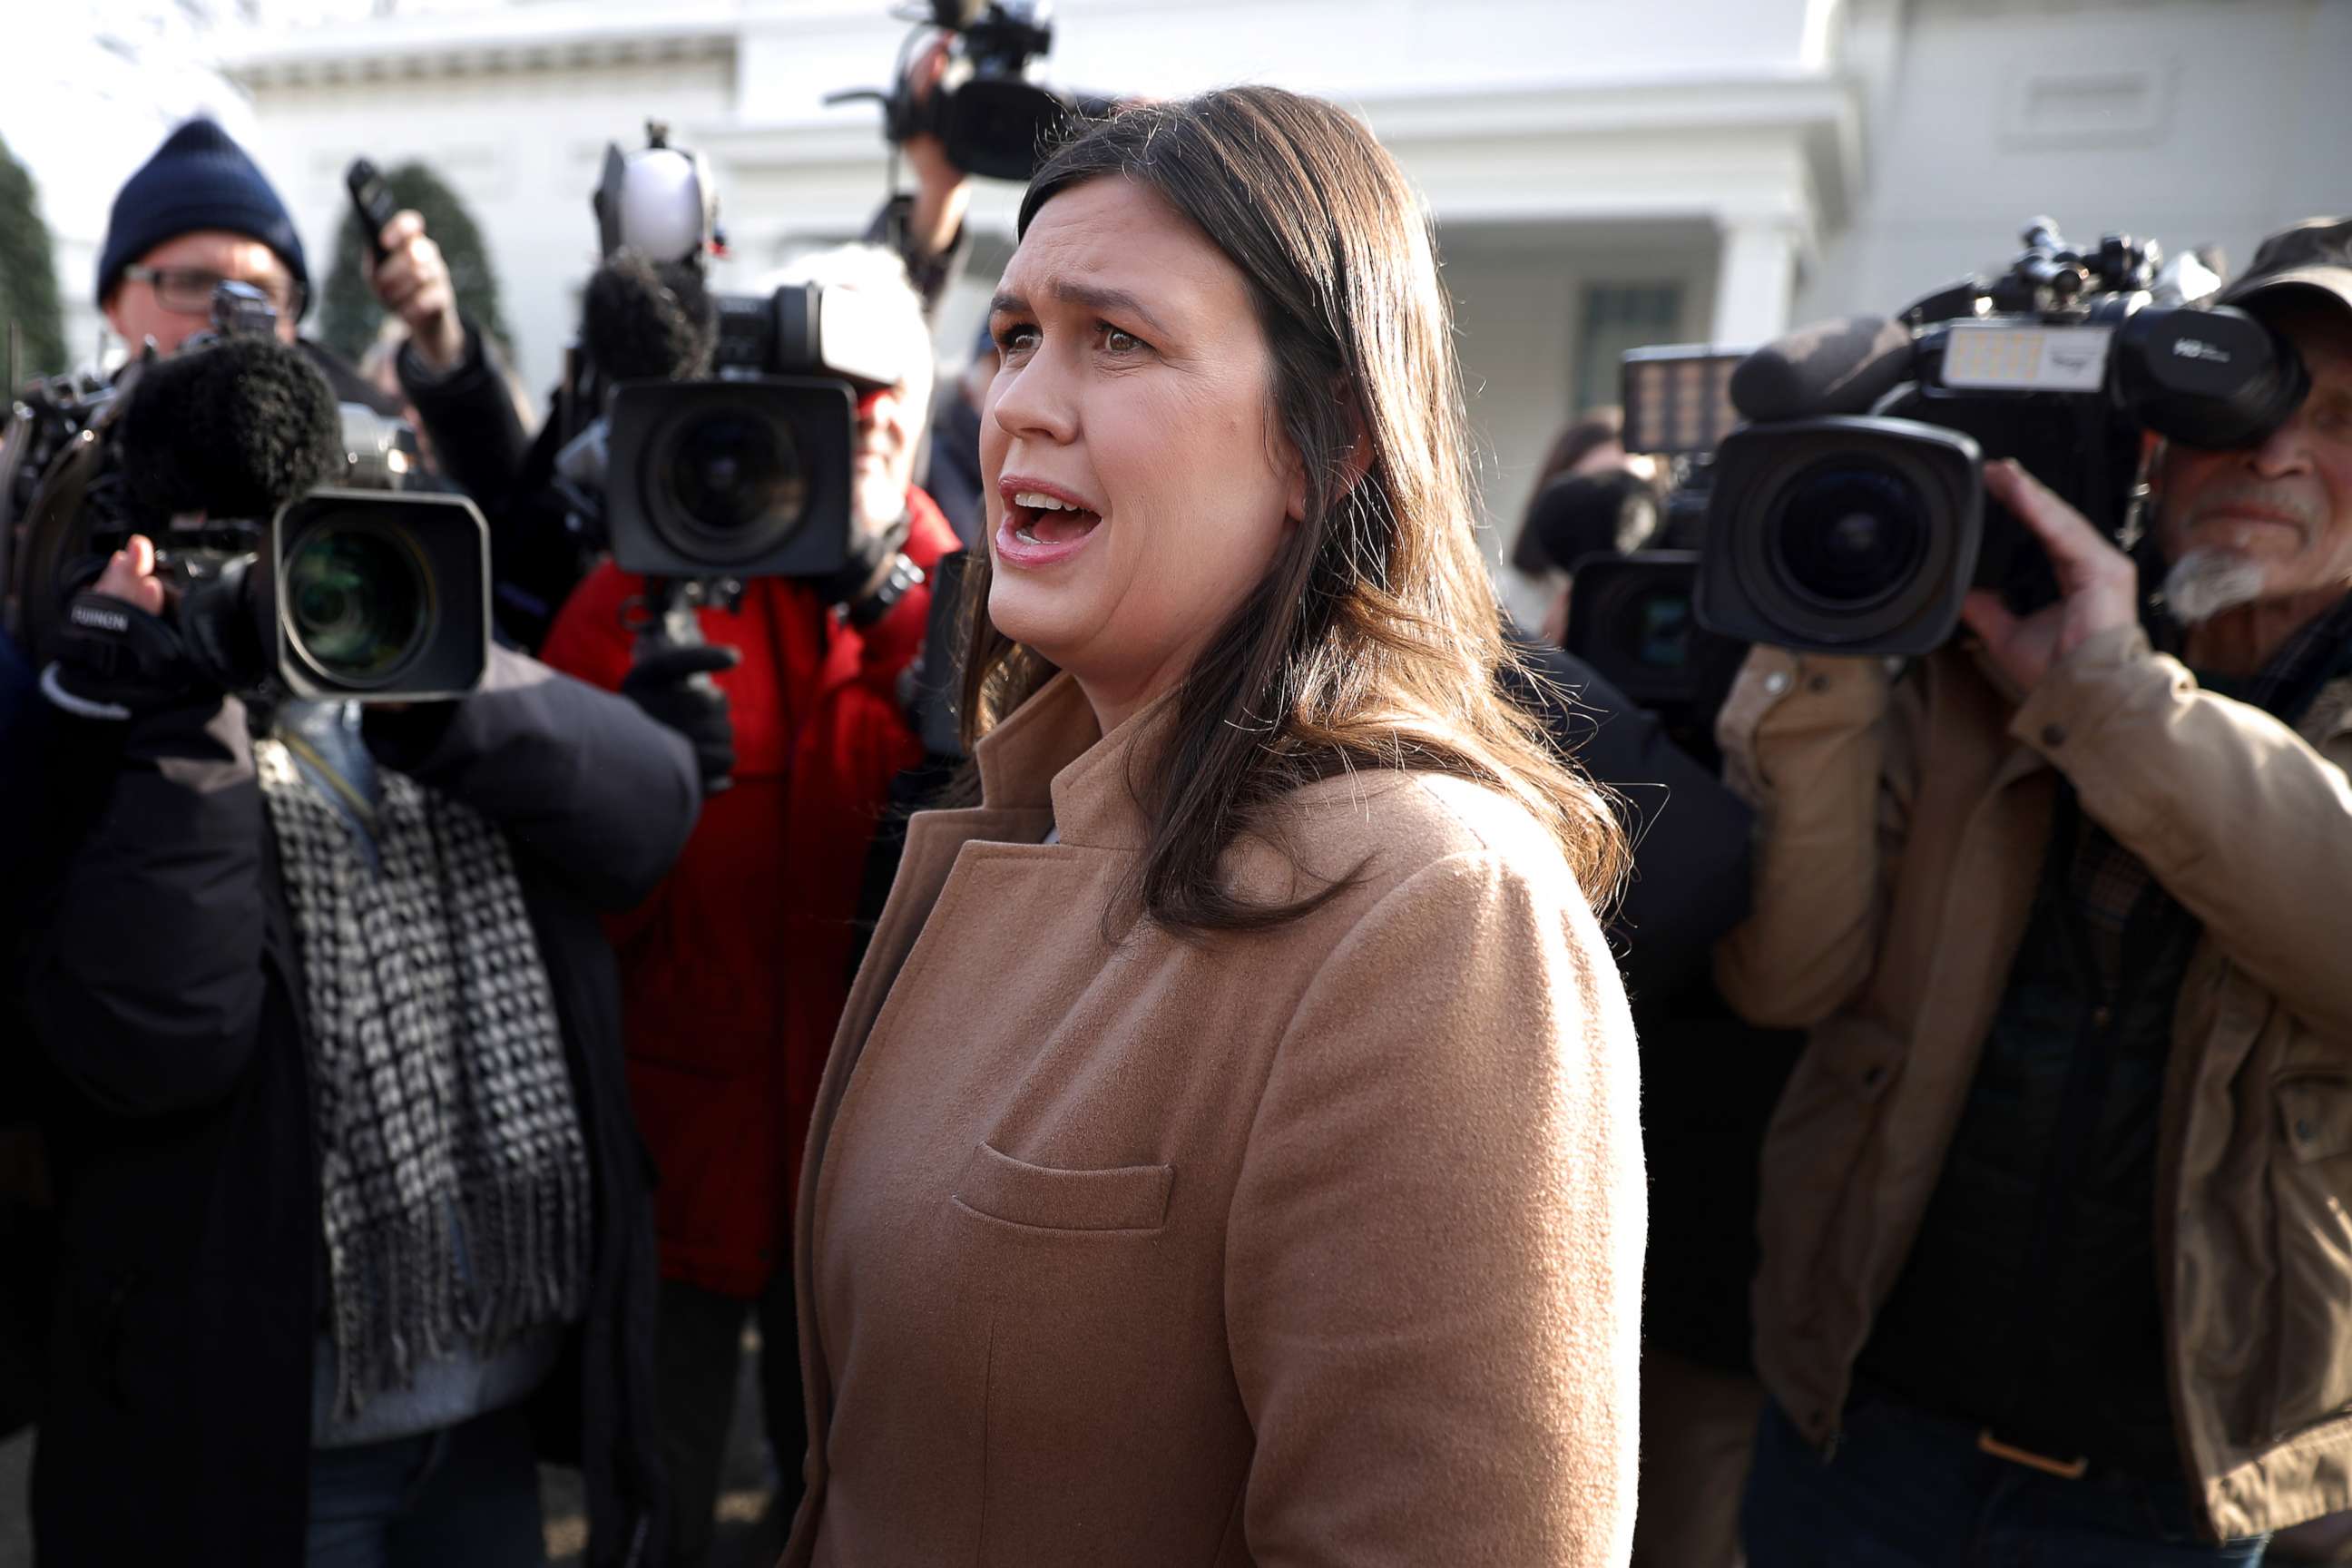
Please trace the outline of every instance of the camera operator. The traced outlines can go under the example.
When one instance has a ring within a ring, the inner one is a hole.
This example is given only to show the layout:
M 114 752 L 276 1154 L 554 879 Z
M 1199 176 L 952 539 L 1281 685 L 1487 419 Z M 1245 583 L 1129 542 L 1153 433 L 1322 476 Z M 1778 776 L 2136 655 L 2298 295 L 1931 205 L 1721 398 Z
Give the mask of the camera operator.
M 1750 1019 L 1814 1030 L 1767 1141 L 1757 1305 L 1759 1365 L 1769 1392 L 1743 1521 L 1751 1563 L 2062 1561 L 2086 1565 L 2260 1562 L 2271 1531 L 2343 1507 L 2352 1485 L 2352 973 L 2340 943 L 2352 858 L 2352 221 L 2333 218 L 2279 232 L 2221 296 L 2282 331 L 2309 368 L 2310 392 L 2275 433 L 2242 450 L 2155 449 L 2147 470 L 2166 618 L 2152 647 L 2133 558 L 2013 463 L 1987 466 L 1986 489 L 2032 529 L 2055 569 L 2060 602 L 2022 616 L 1979 590 L 1964 611 L 1978 646 L 1944 647 L 1895 677 L 1882 660 L 1755 651 L 1719 721 L 1728 776 L 1759 808 L 1755 914 L 1718 949 L 1720 986 Z
M 312 299 L 303 247 L 279 196 L 245 151 L 215 121 L 196 118 L 177 128 L 117 194 L 97 270 L 97 299 L 112 329 L 134 353 L 148 340 L 168 354 L 208 324 L 215 285 L 226 279 L 252 284 L 268 297 L 281 341 L 300 345 L 340 399 L 397 416 L 402 405 L 320 344 L 299 338 L 299 324 Z M 495 359 L 478 330 L 460 317 L 446 260 L 415 212 L 402 212 L 379 237 L 387 252 L 368 274 L 380 300 L 404 322 L 409 335 L 399 359 L 402 380 L 453 477 L 464 487 L 483 478 L 483 463 L 511 465 L 524 437 Z
M 537 1459 L 583 1468 L 594 1564 L 659 1563 L 663 1495 L 651 1434 L 653 1261 L 646 1175 L 622 1072 L 617 977 L 596 914 L 635 902 L 665 872 L 690 830 L 698 798 L 688 749 L 632 706 L 498 647 L 477 690 L 455 702 L 287 702 L 266 714 L 226 689 L 255 689 L 185 639 L 147 537 L 134 535 L 83 595 L 40 688 L 50 702 L 46 768 L 91 782 L 59 875 L 33 927 L 23 994 L 52 1090 L 44 1108 L 62 1248 L 32 1504 L 43 1563 L 499 1564 L 543 1561 Z M 311 414 L 259 440 L 304 444 L 331 464 L 331 404 L 319 386 Z
M 452 438 L 440 436 L 441 391 L 410 374 L 404 354 L 403 380 L 445 449 L 446 468 L 462 490 L 479 503 L 491 523 L 499 628 L 520 646 L 537 652 L 546 643 L 559 611 L 596 564 L 601 543 L 593 528 L 583 528 L 557 470 L 566 445 L 582 432 L 562 418 L 561 388 L 553 414 L 531 437 L 512 424 L 483 418 Z M 915 174 L 915 190 L 888 196 L 874 216 L 864 239 L 897 255 L 928 320 L 967 256 L 971 177 L 954 165 L 937 134 L 908 135 L 898 146 Z M 602 335 L 620 340 L 641 356 L 651 342 L 655 359 L 684 336 L 670 313 L 698 311 L 706 283 L 698 255 L 681 259 L 657 257 L 653 269 L 670 291 L 657 307 L 632 290 L 639 309 L 600 321 L 593 314 L 597 291 L 592 280 L 590 318 L 582 324 L 583 346 Z M 950 58 L 944 40 L 920 52 L 907 75 L 907 90 L 918 105 L 936 91 Z M 661 367 L 632 366 L 622 378 L 688 377 L 700 373 L 675 363 Z M 468 384 L 462 390 L 468 399 L 480 395 Z
M 1664 505 L 1659 460 L 1648 454 L 1628 455 L 1623 447 L 1624 414 L 1615 405 L 1591 409 L 1561 430 L 1541 465 L 1509 557 L 1512 567 L 1535 583 L 1559 584 L 1547 607 L 1539 636 L 1549 645 L 1566 641 L 1570 573 L 1577 560 L 1595 552 L 1623 553 L 1642 547 L 1657 526 Z
M 895 252 L 904 263 L 909 280 L 923 301 L 927 320 L 961 268 L 970 246 L 965 221 L 971 195 L 971 175 L 956 165 L 940 135 L 927 131 L 908 134 L 897 146 L 915 174 L 915 191 L 892 195 L 879 211 L 864 238 Z M 919 111 L 940 89 L 950 60 L 950 41 L 943 37 L 924 47 L 909 68 L 905 84 L 906 95 Z
M 744 582 L 740 605 L 698 612 L 705 645 L 635 655 L 624 611 L 647 591 L 645 580 L 605 563 L 590 575 L 560 615 L 544 649 L 550 664 L 631 696 L 693 738 L 707 773 L 733 782 L 712 798 L 676 868 L 648 901 L 610 925 L 621 955 L 632 1092 L 661 1178 L 656 1200 L 664 1275 L 659 1319 L 663 1440 L 677 1496 L 674 1561 L 696 1564 L 707 1553 L 745 1320 L 759 1312 L 769 1425 L 784 1485 L 797 1485 L 802 1420 L 787 1243 L 791 1194 L 819 1075 L 846 994 L 853 917 L 866 849 L 893 776 L 923 755 L 898 698 L 899 679 L 922 639 L 931 592 L 905 564 L 929 571 L 957 542 L 937 508 L 911 479 L 929 401 L 931 360 L 922 306 L 896 255 L 874 247 L 847 247 L 805 258 L 784 281 L 821 283 L 895 301 L 907 379 L 859 400 L 856 429 L 852 566 L 830 582 L 766 575 Z

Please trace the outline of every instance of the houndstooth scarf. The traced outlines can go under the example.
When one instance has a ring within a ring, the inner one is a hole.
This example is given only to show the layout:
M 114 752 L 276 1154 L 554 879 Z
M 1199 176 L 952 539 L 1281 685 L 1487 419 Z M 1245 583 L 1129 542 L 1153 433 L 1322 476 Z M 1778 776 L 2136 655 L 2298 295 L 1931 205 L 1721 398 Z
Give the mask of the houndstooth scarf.
M 590 1199 L 586 1157 L 551 990 L 504 836 L 470 809 L 386 769 L 373 832 L 381 869 L 367 864 L 339 810 L 300 773 L 282 741 L 263 740 L 255 753 L 301 954 L 338 1383 L 335 1409 L 349 1416 L 376 1393 L 409 1384 L 417 1363 L 466 1347 L 487 1357 L 530 1327 L 577 1319 L 584 1299 Z

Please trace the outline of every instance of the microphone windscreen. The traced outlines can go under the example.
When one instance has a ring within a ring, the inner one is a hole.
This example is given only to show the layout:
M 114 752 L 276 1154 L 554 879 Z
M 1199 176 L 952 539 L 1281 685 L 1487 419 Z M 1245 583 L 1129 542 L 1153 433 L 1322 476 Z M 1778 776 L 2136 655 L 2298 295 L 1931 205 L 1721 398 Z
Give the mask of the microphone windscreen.
M 635 252 L 623 250 L 605 261 L 589 279 L 583 302 L 582 343 L 589 358 L 609 382 L 693 379 L 707 374 L 716 347 L 717 315 L 707 288 L 697 268 L 675 263 L 655 266 Z
M 1876 401 L 1908 377 L 1913 353 L 1911 333 L 1899 323 L 1870 315 L 1835 319 L 1800 329 L 1757 350 L 1733 370 L 1729 384 L 1730 401 L 1744 418 L 1759 422 L 1803 417 L 1866 414 Z
M 341 414 L 334 394 L 300 349 L 269 338 L 233 338 L 142 366 L 124 408 L 119 447 L 123 479 L 135 503 L 157 516 L 199 511 L 215 518 L 263 519 L 321 482 L 343 460 Z

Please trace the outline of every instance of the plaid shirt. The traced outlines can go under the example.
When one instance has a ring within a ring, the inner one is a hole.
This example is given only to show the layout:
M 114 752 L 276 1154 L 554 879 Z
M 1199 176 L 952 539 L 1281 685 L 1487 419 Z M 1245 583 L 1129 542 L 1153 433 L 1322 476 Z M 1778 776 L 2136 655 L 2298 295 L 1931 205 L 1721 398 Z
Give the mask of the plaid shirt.
M 2071 816 L 2076 825 L 2074 853 L 2069 873 L 2069 888 L 2080 912 L 2104 992 L 2112 996 L 2121 979 L 2126 933 L 2143 900 L 2153 895 L 2169 901 L 2142 862 L 2102 826 L 2075 812 Z M 2231 695 L 2292 725 L 2305 713 L 2325 683 L 2352 664 L 2352 593 L 2291 636 L 2257 675 Z

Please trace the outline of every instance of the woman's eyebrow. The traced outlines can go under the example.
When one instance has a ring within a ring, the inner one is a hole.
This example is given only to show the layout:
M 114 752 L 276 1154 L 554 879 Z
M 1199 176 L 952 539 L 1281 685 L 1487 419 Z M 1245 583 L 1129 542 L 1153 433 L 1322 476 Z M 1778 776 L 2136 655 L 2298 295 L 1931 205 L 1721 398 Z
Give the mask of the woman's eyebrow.
M 1133 315 L 1157 334 L 1165 334 L 1169 329 L 1134 294 L 1127 290 L 1059 279 L 1051 285 L 1051 292 L 1060 301 L 1100 311 Z M 1026 296 L 1010 290 L 998 292 L 991 300 L 990 314 L 1031 314 L 1031 308 Z

